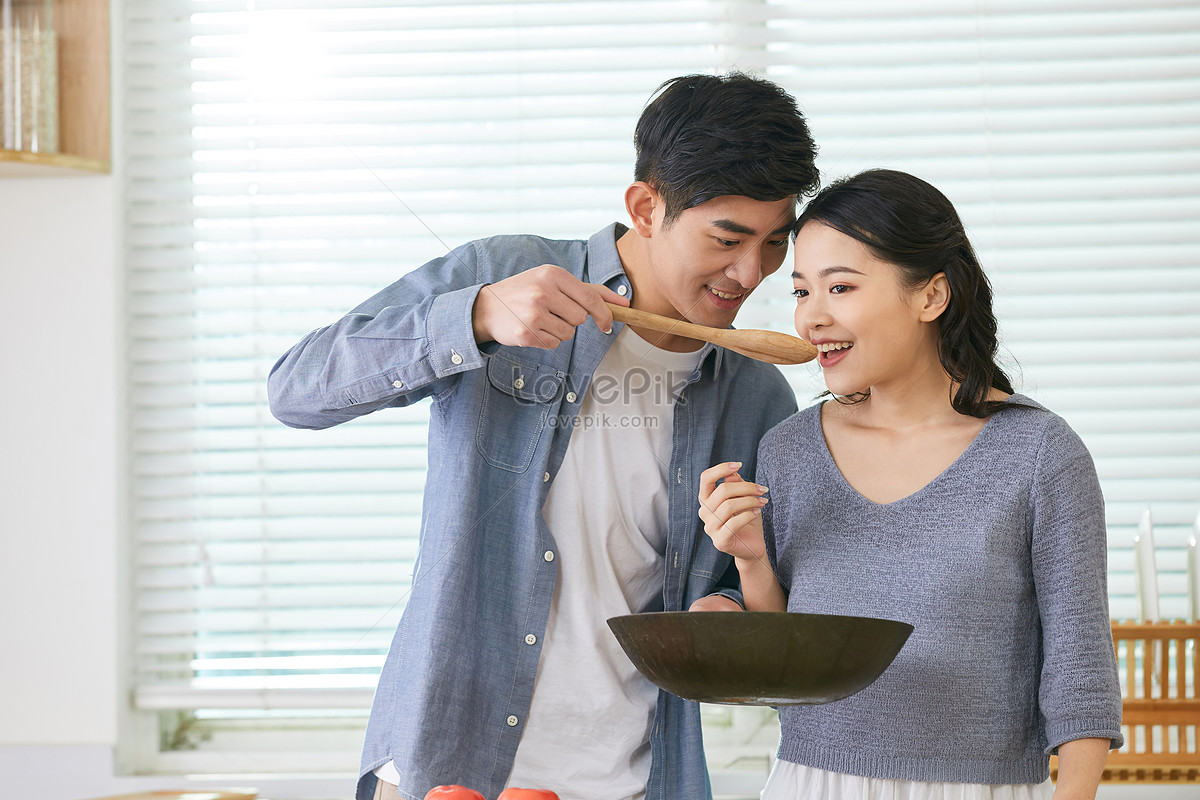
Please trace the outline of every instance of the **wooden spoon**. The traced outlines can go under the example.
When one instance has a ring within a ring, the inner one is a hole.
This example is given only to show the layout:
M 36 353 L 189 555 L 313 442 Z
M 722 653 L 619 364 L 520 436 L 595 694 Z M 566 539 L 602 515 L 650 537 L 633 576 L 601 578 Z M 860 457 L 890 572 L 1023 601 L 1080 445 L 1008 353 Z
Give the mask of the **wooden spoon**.
M 708 327 L 607 303 L 615 320 L 626 324 L 683 337 L 712 343 L 754 359 L 776 364 L 799 364 L 812 360 L 816 355 L 816 348 L 808 342 L 780 331 L 721 329 Z

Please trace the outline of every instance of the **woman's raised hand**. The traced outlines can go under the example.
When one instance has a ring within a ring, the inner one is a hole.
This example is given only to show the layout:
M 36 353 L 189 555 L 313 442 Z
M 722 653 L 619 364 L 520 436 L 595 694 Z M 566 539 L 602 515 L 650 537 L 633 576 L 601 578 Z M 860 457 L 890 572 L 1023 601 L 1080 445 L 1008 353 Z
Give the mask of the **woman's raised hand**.
M 744 480 L 738 473 L 741 462 L 725 462 L 702 471 L 699 495 L 699 515 L 704 524 L 704 529 L 717 549 L 732 556 L 739 562 L 752 561 L 767 565 L 761 511 L 766 502 L 767 488 Z

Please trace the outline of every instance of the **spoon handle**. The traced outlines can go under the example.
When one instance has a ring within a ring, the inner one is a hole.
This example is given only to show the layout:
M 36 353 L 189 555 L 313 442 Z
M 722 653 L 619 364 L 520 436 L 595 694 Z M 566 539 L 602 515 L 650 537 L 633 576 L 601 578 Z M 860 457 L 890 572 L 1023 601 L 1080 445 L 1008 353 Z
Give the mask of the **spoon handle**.
M 775 331 L 722 329 L 703 326 L 609 303 L 608 306 L 616 320 L 633 326 L 712 343 L 754 359 L 777 364 L 795 364 L 807 362 L 815 357 L 817 350 L 809 343 L 796 337 Z
M 634 309 L 607 303 L 615 320 L 634 326 L 708 342 L 716 343 L 720 336 L 721 330 Z

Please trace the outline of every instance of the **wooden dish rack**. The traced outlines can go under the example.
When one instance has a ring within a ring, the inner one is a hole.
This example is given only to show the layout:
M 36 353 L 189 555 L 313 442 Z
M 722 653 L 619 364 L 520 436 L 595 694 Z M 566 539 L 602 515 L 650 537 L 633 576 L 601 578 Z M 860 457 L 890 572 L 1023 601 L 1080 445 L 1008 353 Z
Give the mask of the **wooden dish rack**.
M 1123 701 L 1122 727 L 1126 742 L 1120 750 L 1110 752 L 1102 780 L 1106 783 L 1200 783 L 1200 702 L 1196 690 L 1200 672 L 1200 624 L 1177 621 L 1145 623 L 1113 621 L 1112 632 L 1120 675 Z M 1057 780 L 1057 757 L 1051 757 L 1051 777 Z

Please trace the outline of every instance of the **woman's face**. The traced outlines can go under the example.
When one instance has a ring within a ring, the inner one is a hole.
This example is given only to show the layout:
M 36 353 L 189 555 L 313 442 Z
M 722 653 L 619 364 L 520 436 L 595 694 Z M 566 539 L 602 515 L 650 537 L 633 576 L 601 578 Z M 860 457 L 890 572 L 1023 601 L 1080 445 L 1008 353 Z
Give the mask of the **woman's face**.
M 807 221 L 796 236 L 793 287 L 797 301 L 794 319 L 797 333 L 818 348 L 818 360 L 828 389 L 836 395 L 846 395 L 886 385 L 915 380 L 933 370 L 941 371 L 937 350 L 936 314 L 930 311 L 928 285 L 911 291 L 902 286 L 899 268 L 876 258 L 862 243 L 818 221 Z

